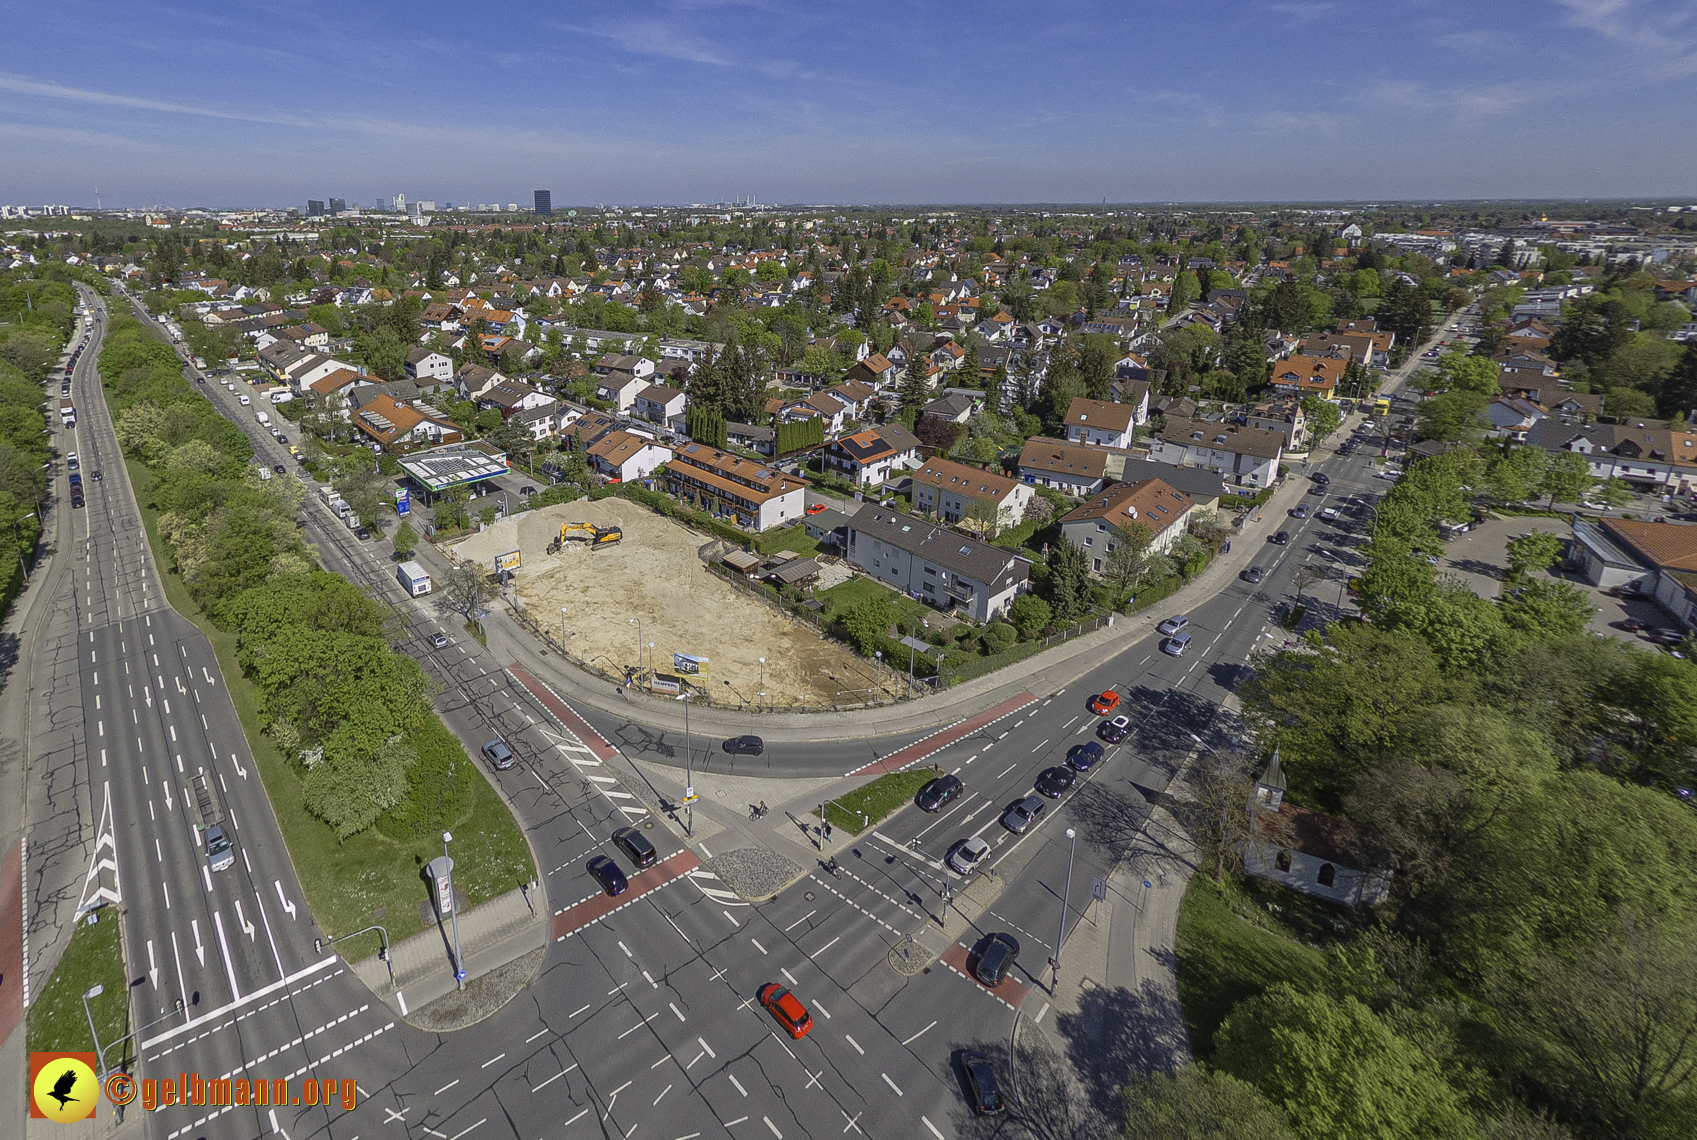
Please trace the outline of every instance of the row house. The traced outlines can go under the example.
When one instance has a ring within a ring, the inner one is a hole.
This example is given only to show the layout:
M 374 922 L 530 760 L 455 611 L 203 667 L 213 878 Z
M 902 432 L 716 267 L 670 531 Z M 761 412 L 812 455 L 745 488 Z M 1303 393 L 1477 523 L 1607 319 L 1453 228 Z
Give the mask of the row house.
M 1644 492 L 1685 495 L 1697 488 L 1697 434 L 1647 426 L 1641 422 L 1617 425 L 1563 423 L 1551 416 L 1538 421 L 1527 434 L 1527 444 L 1551 451 L 1568 451 L 1585 456 L 1592 477 L 1601 482 L 1615 477 Z
M 1049 487 L 1075 497 L 1084 497 L 1100 492 L 1108 477 L 1109 455 L 1106 448 L 1079 445 L 1045 437 L 1033 437 L 1026 441 L 1019 459 L 1019 476 L 1026 483 Z
M 805 517 L 806 483 L 771 466 L 700 443 L 688 443 L 679 448 L 665 475 L 669 493 L 717 517 L 733 519 L 737 524 L 755 532 L 780 527 Z
M 1215 422 L 1169 418 L 1158 442 L 1151 447 L 1151 456 L 1159 462 L 1180 466 L 1202 467 L 1219 473 L 1227 483 L 1239 488 L 1238 494 L 1252 494 L 1275 483 L 1284 449 L 1284 432 Z
M 932 514 L 951 524 L 981 526 L 978 520 L 967 519 L 974 505 L 981 504 L 996 511 L 996 527 L 1000 529 L 1016 525 L 1023 517 L 1025 509 L 1035 494 L 1030 485 L 1001 475 L 941 458 L 934 458 L 925 462 L 912 476 L 912 500 L 916 510 Z

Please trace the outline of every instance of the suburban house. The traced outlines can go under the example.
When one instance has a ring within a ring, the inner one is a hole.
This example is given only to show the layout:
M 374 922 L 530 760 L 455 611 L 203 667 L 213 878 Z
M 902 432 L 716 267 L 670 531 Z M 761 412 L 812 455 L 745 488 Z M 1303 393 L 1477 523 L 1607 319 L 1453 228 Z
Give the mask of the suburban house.
M 1208 469 L 1196 467 L 1179 467 L 1167 465 L 1154 469 L 1155 476 L 1172 488 L 1185 494 L 1192 502 L 1190 524 L 1213 520 L 1217 516 L 1221 499 L 1225 492 L 1223 476 Z M 1138 472 L 1128 464 L 1121 478 L 1124 483 L 1138 482 Z
M 667 489 L 675 496 L 718 517 L 731 517 L 737 524 L 757 532 L 805 517 L 805 482 L 759 462 L 700 443 L 683 444 L 666 470 Z
M 640 390 L 653 383 L 655 363 L 639 356 L 609 354 L 601 358 L 595 366 L 598 398 L 612 403 L 620 414 L 629 413 Z
M 1142 419 L 1137 418 L 1139 409 L 1135 405 L 1111 403 L 1079 397 L 1072 400 L 1064 420 L 1066 439 L 1070 442 L 1083 445 L 1127 448 L 1131 446 L 1136 425 L 1147 420 L 1147 393 L 1146 393 Z
M 1169 418 L 1151 453 L 1157 461 L 1178 466 L 1202 467 L 1218 472 L 1230 484 L 1240 488 L 1239 494 L 1250 494 L 1276 483 L 1284 447 L 1284 433 L 1217 422 Z
M 604 435 L 588 447 L 586 457 L 591 467 L 615 482 L 629 482 L 645 478 L 658 468 L 672 460 L 672 451 L 651 438 L 622 430 L 614 430 Z
M 1337 358 L 1297 355 L 1289 357 L 1271 366 L 1270 385 L 1276 389 L 1298 395 L 1314 394 L 1326 399 L 1333 399 L 1348 362 Z
M 1486 435 L 1495 438 L 1505 438 L 1524 443 L 1530 431 L 1547 413 L 1534 402 L 1514 397 L 1500 396 L 1491 401 L 1484 413 L 1491 426 Z
M 1060 524 L 1064 538 L 1085 555 L 1094 574 L 1103 575 L 1109 557 L 1134 526 L 1140 525 L 1150 534 L 1146 550 L 1151 553 L 1166 553 L 1187 530 L 1195 505 L 1188 496 L 1176 490 L 1159 477 L 1150 477 L 1135 483 L 1111 487 L 1062 517 Z
M 913 504 L 916 510 L 936 514 L 950 524 L 962 524 L 976 502 L 995 508 L 998 529 L 1017 525 L 1034 493 L 1030 486 L 1013 479 L 941 458 L 934 458 L 925 462 L 912 476 Z M 977 519 L 969 519 L 964 525 L 980 529 L 982 525 Z
M 422 378 L 443 381 L 452 380 L 454 371 L 452 360 L 442 353 L 421 347 L 410 351 L 406 361 L 405 370 L 408 377 L 416 380 Z
M 817 417 L 823 421 L 823 431 L 827 436 L 840 433 L 848 421 L 853 418 L 850 406 L 830 392 L 815 393 L 782 405 L 776 415 L 776 419 L 781 422 L 799 422 Z
M 901 424 L 892 422 L 830 441 L 823 450 L 825 468 L 860 485 L 880 485 L 896 473 L 918 466 L 920 462 L 920 445 L 918 439 Z
M 1600 481 L 1618 477 L 1644 492 L 1687 494 L 1697 485 L 1697 434 L 1647 426 L 1641 422 L 1613 425 L 1563 423 L 1554 417 L 1546 417 L 1535 424 L 1527 435 L 1527 443 L 1550 451 L 1563 450 L 1585 455 L 1592 476 Z
M 496 385 L 506 381 L 507 377 L 498 371 L 479 365 L 469 363 L 462 365 L 455 375 L 454 386 L 460 398 L 474 401 L 484 392 Z
M 543 391 L 519 380 L 505 380 L 488 388 L 479 395 L 476 402 L 480 408 L 493 408 L 500 411 L 504 420 L 516 412 L 532 410 L 557 403 L 556 399 Z
M 633 406 L 634 414 L 653 423 L 668 425 L 674 420 L 682 420 L 687 402 L 685 393 L 660 384 L 650 384 L 639 391 Z
M 844 377 L 845 382 L 859 383 L 874 389 L 886 387 L 894 382 L 895 365 L 884 354 L 872 353 L 849 368 Z
M 923 405 L 920 413 L 922 418 L 948 424 L 964 425 L 982 405 L 983 396 L 974 397 L 966 392 L 949 391 Z
M 947 610 L 957 611 L 975 622 L 984 622 L 1003 615 L 1019 594 L 1028 590 L 1030 562 L 1022 556 L 899 512 L 868 506 L 848 520 L 846 558 L 851 565 L 908 595 Z
M 560 415 L 562 406 L 559 400 L 549 397 L 548 403 L 515 411 L 507 417 L 507 423 L 521 428 L 527 431 L 531 438 L 539 442 L 552 437 L 562 425 Z
M 368 402 L 350 417 L 353 426 L 386 451 L 404 451 L 459 442 L 462 436 L 462 428 L 428 404 L 402 404 L 387 396 L 378 396 Z
M 1307 417 L 1297 397 L 1287 396 L 1262 403 L 1249 410 L 1242 417 L 1243 426 L 1280 432 L 1284 437 L 1286 449 L 1294 449 L 1306 444 L 1309 438 Z
M 316 398 L 319 407 L 327 407 L 339 400 L 347 400 L 355 387 L 373 383 L 375 378 L 347 368 L 341 368 L 317 378 L 307 386 L 306 391 L 310 391 Z
M 1242 851 L 1245 872 L 1303 893 L 1351 907 L 1380 902 L 1388 893 L 1387 875 L 1381 872 L 1366 872 L 1353 868 L 1345 860 L 1354 833 L 1348 821 L 1282 802 L 1287 782 L 1276 750 L 1267 770 L 1257 782 L 1250 804 L 1251 829 Z
M 1073 496 L 1084 497 L 1100 492 L 1106 479 L 1109 457 L 1104 449 L 1073 444 L 1044 437 L 1034 437 L 1026 441 L 1019 460 L 1019 476 L 1027 483 L 1051 487 Z
M 770 457 L 775 456 L 775 444 L 776 430 L 769 426 L 752 425 L 728 421 L 725 425 L 727 440 L 729 444 Z

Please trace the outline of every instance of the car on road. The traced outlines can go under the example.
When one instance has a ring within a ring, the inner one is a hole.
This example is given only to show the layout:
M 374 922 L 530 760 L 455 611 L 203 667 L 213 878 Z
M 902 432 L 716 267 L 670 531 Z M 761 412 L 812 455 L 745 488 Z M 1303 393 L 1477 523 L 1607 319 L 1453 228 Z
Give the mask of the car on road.
M 1323 487 L 1329 485 L 1331 481 L 1328 474 L 1321 472 L 1316 472 L 1313 477 L 1313 482 Z
M 369 541 L 372 536 L 368 528 L 361 526 L 355 530 L 355 535 L 358 540 L 363 541 Z
M 758 999 L 762 1005 L 786 1031 L 794 1039 L 801 1039 L 813 1028 L 813 1019 L 804 1005 L 787 989 L 776 983 L 767 983 L 758 990 Z
M 1337 521 L 1340 516 L 1338 511 L 1334 508 L 1329 507 L 1322 510 L 1319 517 L 1325 521 Z
M 1164 635 L 1173 635 L 1186 628 L 1190 622 L 1186 615 L 1175 615 L 1158 624 L 1156 631 Z
M 992 850 L 988 842 L 976 835 L 957 842 L 949 849 L 945 857 L 945 862 L 951 870 L 964 876 L 974 873 L 985 858 L 989 856 Z
M 537 493 L 537 488 L 530 485 L 521 487 L 519 493 L 523 495 L 533 495 Z
M 272 470 L 278 474 L 286 474 L 286 467 L 281 464 L 274 464 Z
M 430 643 L 432 647 L 438 649 L 446 647 L 450 642 L 446 634 L 438 632 L 430 636 Z
M 989 1058 L 981 1052 L 969 1051 L 962 1053 L 959 1058 L 961 1069 L 974 1113 L 980 1116 L 1001 1115 L 1005 1110 L 1005 1105 Z
M 1192 634 L 1182 632 L 1164 641 L 1161 649 L 1169 655 L 1177 657 L 1182 656 L 1187 652 L 1192 643 Z
M 612 840 L 624 853 L 634 866 L 640 869 L 653 865 L 657 859 L 657 851 L 653 844 L 635 827 L 621 827 L 613 832 Z
M 1269 538 L 1270 543 L 1281 545 L 1288 545 L 1290 538 L 1290 533 L 1286 530 L 1281 530 Z
M 951 774 L 942 776 L 932 780 L 922 787 L 914 799 L 917 807 L 926 812 L 936 812 L 960 795 L 964 790 L 964 785 L 958 777 Z
M 1092 712 L 1098 715 L 1105 715 L 1114 711 L 1119 705 L 1121 701 L 1121 695 L 1116 691 L 1109 689 L 1092 697 L 1089 706 Z
M 1052 799 L 1057 799 L 1071 787 L 1076 778 L 1076 773 L 1069 766 L 1056 766 L 1043 770 L 1034 783 L 1034 787 L 1037 792 Z
M 763 738 L 752 735 L 744 735 L 725 740 L 722 745 L 722 750 L 729 755 L 745 755 L 758 756 L 763 753 Z
M 1020 945 L 1011 935 L 1001 932 L 991 933 L 980 946 L 973 967 L 973 975 L 981 984 L 993 988 L 1001 984 L 1018 961 Z
M 1087 772 L 1103 759 L 1105 751 L 1099 742 L 1091 741 L 1072 746 L 1068 751 L 1066 758 L 1069 765 L 1080 772 Z
M 1100 723 L 1097 732 L 1102 739 L 1110 743 L 1118 743 L 1126 736 L 1130 728 L 1129 717 L 1122 715 Z
M 1022 834 L 1041 816 L 1047 805 L 1040 796 L 1028 796 L 1009 807 L 1001 818 L 1002 825 L 1015 834 Z
M 586 867 L 590 874 L 598 881 L 609 896 L 617 896 L 625 892 L 628 887 L 628 881 L 614 860 L 604 855 L 596 855 L 589 860 Z
M 71 504 L 74 509 L 85 507 L 85 501 L 83 496 L 80 491 L 73 489 L 71 495 Z
M 1665 645 L 1677 645 L 1685 639 L 1685 634 L 1682 630 L 1665 627 L 1655 630 L 1654 639 Z
M 275 437 L 278 443 L 287 447 L 291 443 L 285 435 L 279 434 Z
M 1291 509 L 1289 513 L 1293 517 L 1297 519 L 1305 519 L 1309 517 L 1309 509 L 1307 505 L 1300 503 Z
M 80 466 L 79 453 L 73 452 L 66 456 L 66 466 L 68 471 L 77 471 Z
M 91 473 L 90 477 L 92 481 L 102 481 L 102 472 L 100 469 L 96 469 Z
M 1262 582 L 1264 578 L 1264 571 L 1262 567 L 1258 566 L 1253 566 L 1244 571 L 1244 579 L 1251 584 L 1258 584 Z
M 1590 500 L 1582 500 L 1579 505 L 1587 509 L 1602 512 L 1607 512 L 1611 508 L 1606 504 L 1598 501 Z
M 1648 622 L 1638 619 L 1629 617 L 1613 624 L 1619 629 L 1629 632 L 1641 632 L 1653 628 Z
M 485 743 L 480 751 L 496 770 L 504 771 L 512 768 L 516 762 L 516 757 L 508 745 L 498 738 Z
M 221 825 L 216 824 L 207 828 L 205 834 L 206 854 L 209 868 L 215 872 L 225 869 L 234 863 L 232 844 Z

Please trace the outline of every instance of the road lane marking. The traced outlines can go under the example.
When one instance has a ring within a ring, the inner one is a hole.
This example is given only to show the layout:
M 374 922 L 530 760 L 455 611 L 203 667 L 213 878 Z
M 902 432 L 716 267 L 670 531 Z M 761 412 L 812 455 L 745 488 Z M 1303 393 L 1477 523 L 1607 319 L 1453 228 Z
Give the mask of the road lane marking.
M 816 909 L 809 911 L 806 915 L 792 923 L 784 929 L 786 933 L 793 929 L 798 925 L 810 918 L 816 913 Z
M 860 1055 L 865 1056 L 865 1051 L 851 1035 L 845 1034 L 845 1038 L 849 1044 L 855 1048 Z
M 921 1120 L 937 1140 L 946 1140 L 942 1133 L 925 1117 L 922 1114 Z
M 526 1039 L 525 1043 L 528 1044 L 552 1031 L 549 1029 L 544 1029 Z
M 727 1074 L 730 1081 L 740 1094 L 745 1098 L 749 1095 L 747 1091 L 736 1078 L 734 1074 Z
M 759 952 L 764 956 L 768 954 L 768 951 L 756 940 L 751 937 L 750 941 Z
M 437 1090 L 431 1095 L 438 1096 L 460 1083 L 460 1079 L 456 1078 L 455 1080 Z
M 680 1011 L 674 1001 L 667 1004 L 682 1023 L 687 1020 L 681 1009 Z
M 776 1125 L 775 1126 L 769 1117 L 763 1116 L 762 1119 L 774 1136 L 779 1140 L 783 1140 L 783 1135 Z
M 902 1091 L 889 1076 L 887 1073 L 880 1073 L 886 1084 L 899 1096 L 905 1095 Z
M 823 953 L 834 945 L 840 940 L 840 936 L 834 938 L 816 951 L 808 955 L 810 960 L 815 960 L 817 956 Z
M 815 1001 L 814 1008 L 819 1010 L 827 1019 L 831 1019 L 831 1016 L 828 1011 L 819 1002 Z
M 507 1053 L 504 1052 L 483 1063 L 480 1067 L 480 1069 L 485 1069 L 504 1058 Z
M 795 978 L 785 968 L 780 968 L 780 972 L 790 984 L 793 987 L 800 985 Z
M 905 1046 L 922 1036 L 937 1024 L 936 1019 L 928 1025 L 907 1039 L 901 1042 Z
M 538 1092 L 552 1082 L 559 1079 L 578 1067 L 575 1062 L 574 1064 L 545 1080 L 531 1089 L 532 1093 Z
M 711 1058 L 716 1059 L 716 1054 L 703 1037 L 698 1037 L 698 1042 L 707 1055 Z
M 671 1090 L 673 1086 L 672 1084 L 668 1084 L 664 1090 L 655 1099 L 650 1107 L 657 1106 L 660 1100 Z

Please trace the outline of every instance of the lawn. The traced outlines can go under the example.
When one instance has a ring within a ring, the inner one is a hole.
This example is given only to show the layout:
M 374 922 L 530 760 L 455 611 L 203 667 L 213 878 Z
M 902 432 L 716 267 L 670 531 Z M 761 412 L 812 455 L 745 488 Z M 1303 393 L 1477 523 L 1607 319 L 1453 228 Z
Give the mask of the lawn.
M 791 526 L 776 530 L 764 532 L 751 536 L 751 542 L 757 552 L 763 555 L 770 555 L 780 551 L 788 550 L 803 557 L 812 557 L 820 552 L 818 541 L 808 535 L 803 524 L 797 523 Z
M 828 819 L 834 829 L 857 835 L 876 825 L 899 808 L 911 802 L 918 791 L 937 776 L 931 768 L 886 774 L 832 801 L 826 809 Z
M 897 620 L 905 628 L 916 619 L 929 616 L 932 612 L 929 608 L 867 577 L 859 577 L 819 592 L 816 596 L 824 605 L 823 615 L 835 619 L 864 600 L 879 598 L 887 599 L 896 608 Z
M 117 912 L 107 906 L 92 912 L 98 919 L 93 926 L 80 919 L 56 970 L 36 996 L 28 1014 L 28 1050 L 33 1052 L 94 1051 L 81 996 L 98 983 L 105 991 L 87 1003 L 101 1041 L 113 1066 L 122 1061 L 125 1050 L 110 1047 L 128 1035 L 128 987 Z
M 1290 937 L 1252 924 L 1243 914 L 1252 912 L 1252 897 L 1229 888 L 1223 890 L 1202 874 L 1190 880 L 1181 909 L 1176 939 L 1177 983 L 1186 1026 L 1195 1054 L 1200 1059 L 1211 1057 L 1214 1033 L 1236 1003 L 1283 981 L 1306 989 L 1317 982 L 1325 964 L 1323 954 Z M 1280 891 L 1284 901 L 1300 900 L 1302 896 Z
M 369 829 L 338 844 L 333 829 L 305 810 L 300 777 L 260 728 L 258 689 L 244 676 L 236 659 L 237 637 L 213 627 L 189 596 L 179 576 L 169 569 L 155 530 L 157 512 L 144 505 L 142 513 L 171 605 L 203 630 L 214 648 L 305 896 L 321 928 L 333 936 L 380 922 L 395 941 L 424 929 L 417 904 L 430 896 L 420 874 L 424 865 L 443 852 L 438 838 L 402 844 Z M 465 817 L 451 825 L 456 887 L 473 907 L 535 878 L 534 866 L 523 833 L 493 788 L 481 777 L 473 782 L 473 801 Z M 131 460 L 127 466 L 139 501 L 145 504 L 153 474 Z

